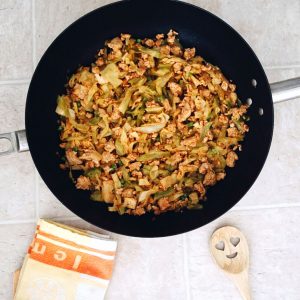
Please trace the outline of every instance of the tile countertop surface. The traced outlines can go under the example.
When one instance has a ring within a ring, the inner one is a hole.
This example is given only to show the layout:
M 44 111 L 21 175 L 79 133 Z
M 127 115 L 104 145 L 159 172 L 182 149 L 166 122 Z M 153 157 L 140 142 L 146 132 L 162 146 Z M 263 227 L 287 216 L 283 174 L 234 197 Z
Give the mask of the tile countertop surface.
M 209 225 L 189 233 L 173 237 L 160 239 L 142 239 L 113 235 L 119 241 L 119 250 L 113 278 L 106 296 L 108 300 L 123 299 L 188 299 L 240 299 L 238 292 L 228 279 L 223 275 L 211 261 L 208 246 L 208 239 L 215 228 L 225 224 L 232 224 L 239 227 L 247 236 L 250 246 L 250 278 L 254 299 L 284 299 L 293 300 L 300 299 L 300 203 L 300 170 L 298 166 L 300 162 L 300 102 L 296 101 L 282 103 L 275 106 L 275 124 L 274 137 L 270 153 L 263 171 L 247 195 L 229 212 Z M 98 0 L 0 0 L 0 132 L 6 132 L 24 128 L 24 111 L 27 89 L 36 64 L 53 39 L 68 25 L 85 13 L 110 2 Z M 12 299 L 12 272 L 19 267 L 32 238 L 36 217 L 51 218 L 80 227 L 100 230 L 81 220 L 60 204 L 46 187 L 35 169 L 29 153 L 0 157 L 0 300 Z M 237 1 L 229 0 L 199 0 L 190 2 L 211 11 L 222 18 L 240 32 L 253 48 L 263 64 L 270 82 L 300 75 L 300 1 L 270 0 Z

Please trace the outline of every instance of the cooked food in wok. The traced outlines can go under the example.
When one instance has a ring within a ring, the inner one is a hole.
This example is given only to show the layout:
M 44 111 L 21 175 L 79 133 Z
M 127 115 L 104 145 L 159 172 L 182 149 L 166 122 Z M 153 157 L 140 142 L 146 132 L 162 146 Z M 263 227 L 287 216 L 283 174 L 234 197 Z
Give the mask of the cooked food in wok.
M 224 76 L 219 68 L 212 65 L 196 54 L 195 48 L 183 48 L 179 41 L 177 32 L 171 30 L 166 34 L 157 34 L 155 39 L 136 39 L 125 33 L 106 42 L 105 47 L 99 51 L 95 62 L 89 66 L 79 68 L 68 81 L 65 94 L 59 96 L 56 112 L 60 117 L 60 146 L 65 154 L 61 168 L 69 171 L 77 188 L 91 191 L 91 200 L 107 202 L 109 211 L 121 214 L 140 215 L 151 212 L 157 215 L 167 211 L 178 211 L 184 208 L 191 209 L 199 209 L 206 198 L 207 189 L 226 177 L 226 167 L 234 168 L 241 146 L 241 142 L 249 128 L 246 123 L 248 106 L 241 103 L 236 92 L 236 86 Z

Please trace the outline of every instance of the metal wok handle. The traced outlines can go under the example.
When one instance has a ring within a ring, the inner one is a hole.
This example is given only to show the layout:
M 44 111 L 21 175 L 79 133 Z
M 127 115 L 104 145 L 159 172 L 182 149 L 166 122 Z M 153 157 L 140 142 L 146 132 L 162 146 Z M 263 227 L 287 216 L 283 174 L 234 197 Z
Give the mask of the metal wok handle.
M 295 78 L 270 84 L 272 94 L 273 102 L 274 104 L 293 99 L 300 97 L 300 77 Z
M 8 150 L 2 151 L 0 151 L 0 156 L 6 155 L 15 152 L 24 152 L 29 150 L 29 149 L 26 136 L 26 132 L 25 130 L 21 130 L 15 132 L 0 134 L 0 140 L 5 139 L 9 141 L 10 142 L 10 146 Z

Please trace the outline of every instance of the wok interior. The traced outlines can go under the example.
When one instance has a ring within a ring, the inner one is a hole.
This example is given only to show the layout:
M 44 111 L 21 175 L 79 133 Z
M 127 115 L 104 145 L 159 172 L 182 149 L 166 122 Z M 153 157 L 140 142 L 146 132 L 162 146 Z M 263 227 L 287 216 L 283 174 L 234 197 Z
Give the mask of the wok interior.
M 146 237 L 164 236 L 181 233 L 202 226 L 213 220 L 228 210 L 240 200 L 256 179 L 263 165 L 269 149 L 273 128 L 273 108 L 269 85 L 261 65 L 250 48 L 238 34 L 222 21 L 206 11 L 180 2 L 162 1 L 154 14 L 152 9 L 146 10 L 145 2 L 125 1 L 110 5 L 92 12 L 77 21 L 63 32 L 46 51 L 35 72 L 29 90 L 26 107 L 26 129 L 31 153 L 38 170 L 49 188 L 60 201 L 80 217 L 104 229 L 127 235 Z M 213 64 L 219 66 L 227 78 L 232 79 L 237 86 L 237 93 L 243 103 L 248 98 L 252 98 L 252 104 L 249 110 L 249 123 L 250 130 L 246 137 L 235 168 L 227 170 L 226 178 L 209 189 L 203 210 L 187 210 L 177 213 L 171 212 L 155 217 L 151 213 L 139 217 L 123 216 L 108 212 L 105 204 L 89 201 L 89 192 L 77 190 L 65 171 L 60 170 L 59 165 L 60 161 L 57 155 L 59 140 L 57 117 L 55 111 L 57 95 L 64 92 L 64 86 L 71 74 L 81 65 L 88 65 L 93 61 L 98 50 L 103 47 L 105 41 L 122 33 L 129 33 L 138 38 L 151 37 L 158 33 L 165 33 L 170 29 L 178 30 L 180 40 L 184 47 L 196 47 L 197 53 Z M 253 86 L 252 79 L 256 79 L 257 87 Z M 259 108 L 263 108 L 263 115 L 259 114 Z

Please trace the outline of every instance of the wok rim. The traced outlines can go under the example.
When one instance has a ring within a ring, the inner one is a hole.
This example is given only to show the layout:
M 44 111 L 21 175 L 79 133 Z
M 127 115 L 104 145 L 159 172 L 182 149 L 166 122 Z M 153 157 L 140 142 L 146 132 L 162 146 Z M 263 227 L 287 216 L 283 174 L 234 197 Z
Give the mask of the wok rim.
M 36 168 L 47 187 L 58 200 L 66 207 L 81 219 L 97 227 L 97 228 L 117 234 L 127 236 L 143 238 L 156 238 L 173 236 L 189 232 L 205 226 L 219 218 L 234 207 L 247 193 L 256 181 L 264 166 L 269 153 L 272 142 L 274 127 L 274 105 L 271 92 L 270 85 L 264 70 L 257 56 L 250 45 L 248 43 L 234 28 L 219 17 L 207 10 L 193 4 L 175 0 L 163 0 L 161 1 L 170 3 L 174 2 L 184 6 L 192 7 L 193 9 L 209 15 L 217 21 L 221 23 L 223 27 L 227 27 L 248 49 L 257 63 L 256 68 L 258 69 L 268 85 L 266 91 L 271 102 L 271 114 L 268 126 L 268 140 L 266 141 L 264 146 L 265 156 L 260 167 L 256 172 L 251 183 L 247 188 L 243 190 L 242 195 L 238 200 L 227 204 L 225 209 L 220 210 L 209 218 L 207 222 L 206 221 L 200 225 L 190 226 L 174 232 L 166 234 L 157 234 L 147 235 L 130 234 L 111 229 L 104 225 L 99 226 L 99 225 L 85 217 L 83 217 L 74 212 L 71 206 L 64 203 L 49 186 L 43 174 L 44 172 L 40 166 L 40 160 L 36 150 L 34 150 L 33 139 L 30 133 L 29 114 L 31 107 L 30 103 L 32 103 L 30 96 L 32 92 L 34 82 L 39 72 L 39 67 L 45 62 L 47 54 L 51 49 L 55 47 L 58 39 L 59 39 L 74 26 L 80 23 L 84 19 L 89 18 L 89 16 L 110 7 L 121 5 L 128 2 L 133 2 L 137 0 L 129 0 L 125 1 L 117 1 L 97 8 L 89 12 L 77 19 L 68 26 L 54 39 L 38 62 L 31 79 L 27 94 L 25 112 L 25 125 L 29 148 L 33 160 Z

